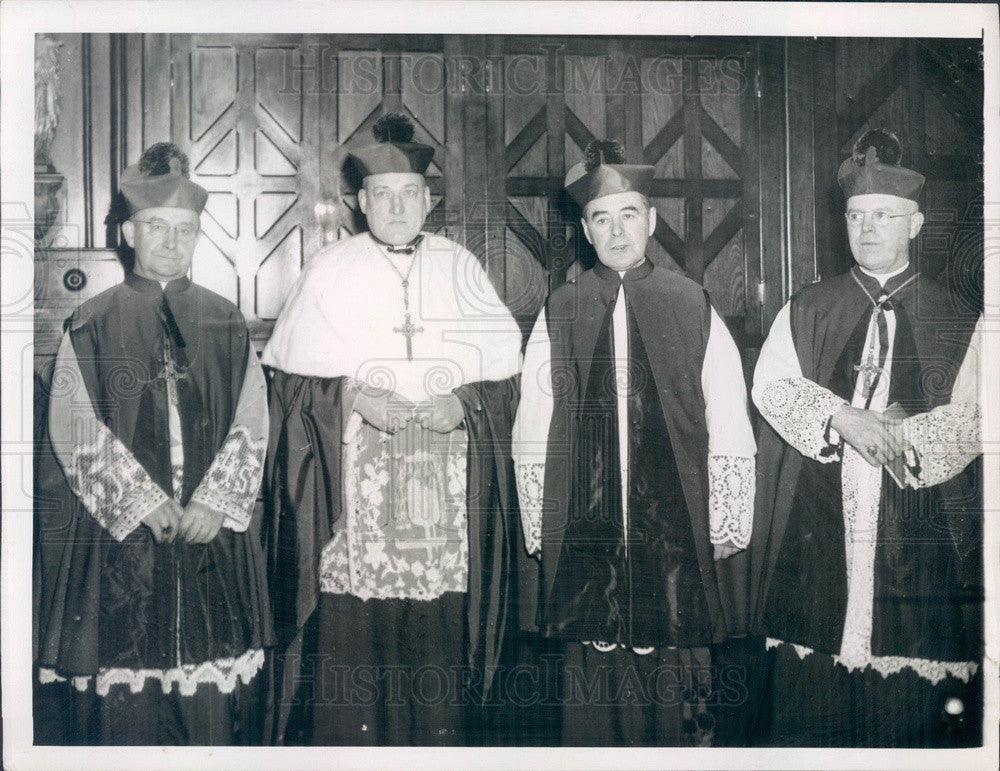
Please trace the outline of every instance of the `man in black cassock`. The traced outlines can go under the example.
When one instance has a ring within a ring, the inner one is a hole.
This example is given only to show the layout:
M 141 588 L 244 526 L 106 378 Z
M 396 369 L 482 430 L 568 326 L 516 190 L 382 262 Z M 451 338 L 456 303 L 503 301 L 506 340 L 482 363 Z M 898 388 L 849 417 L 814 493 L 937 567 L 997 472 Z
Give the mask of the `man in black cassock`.
M 121 230 L 135 253 L 134 267 L 120 284 L 83 303 L 67 322 L 51 383 L 46 437 L 38 455 L 36 500 L 35 643 L 40 688 L 35 721 L 55 722 L 44 710 L 61 705 L 62 735 L 36 735 L 36 742 L 98 744 L 233 744 L 259 742 L 258 678 L 272 634 L 259 529 L 252 516 L 263 473 L 267 433 L 266 385 L 242 315 L 235 306 L 187 278 L 208 193 L 187 178 L 187 158 L 172 144 L 160 142 L 122 173 L 121 190 L 129 215 Z
M 268 465 L 268 550 L 279 641 L 277 702 L 272 730 L 276 743 L 325 745 L 462 744 L 468 707 L 482 700 L 498 660 L 508 609 L 516 522 L 510 520 L 512 487 L 509 450 L 521 340 L 519 329 L 476 257 L 452 240 L 422 230 L 431 203 L 424 177 L 434 148 L 413 140 L 414 126 L 403 114 L 387 114 L 374 124 L 375 144 L 352 152 L 351 160 L 363 181 L 357 197 L 371 231 L 339 241 L 313 255 L 284 307 L 263 358 L 274 370 L 271 386 L 271 440 Z
M 863 134 L 837 174 L 846 197 L 848 237 L 857 265 L 847 273 L 803 288 L 777 315 L 761 352 L 754 377 L 753 398 L 766 422 L 761 429 L 757 519 L 754 524 L 752 599 L 757 629 L 767 640 L 768 707 L 758 724 L 762 744 L 937 747 L 977 744 L 980 736 L 982 631 L 982 507 L 970 462 L 980 454 L 978 375 L 981 330 L 974 317 L 962 316 L 946 290 L 912 264 L 908 251 L 924 220 L 917 203 L 925 178 L 900 164 L 901 148 L 893 133 L 880 128 Z
M 583 229 L 599 256 L 595 267 L 553 292 L 539 316 L 527 345 L 513 449 L 527 551 L 541 556 L 537 626 L 543 635 L 565 641 L 560 695 L 563 705 L 562 742 L 571 745 L 706 745 L 712 742 L 714 718 L 708 709 L 713 682 L 709 646 L 743 630 L 737 586 L 752 523 L 755 444 L 748 417 L 746 388 L 736 345 L 702 287 L 678 273 L 654 266 L 644 252 L 657 215 L 648 198 L 654 167 L 624 164 L 624 149 L 616 142 L 594 141 L 567 175 L 566 188 L 583 209 Z

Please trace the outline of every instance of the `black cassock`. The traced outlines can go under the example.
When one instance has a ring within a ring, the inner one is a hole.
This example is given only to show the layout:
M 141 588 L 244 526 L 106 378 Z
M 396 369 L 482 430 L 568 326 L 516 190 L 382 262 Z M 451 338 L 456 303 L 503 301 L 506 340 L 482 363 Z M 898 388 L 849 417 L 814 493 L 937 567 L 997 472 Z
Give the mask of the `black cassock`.
M 208 544 L 155 544 L 149 529 L 135 522 L 122 523 L 123 513 L 143 495 L 172 496 L 185 506 L 208 475 L 219 474 L 201 487 L 202 494 L 214 489 L 217 502 L 236 499 L 247 513 L 257 492 L 263 461 L 263 435 L 257 447 L 242 430 L 231 433 L 252 350 L 243 318 L 233 304 L 182 277 L 165 285 L 129 273 L 124 282 L 83 304 L 70 320 L 51 386 L 52 402 L 70 392 L 71 409 L 109 430 L 121 444 L 75 448 L 84 492 L 110 505 L 101 515 L 92 514 L 70 486 L 41 421 L 36 471 L 35 590 L 35 657 L 38 667 L 87 689 L 68 688 L 71 714 L 47 715 L 54 702 L 36 703 L 36 719 L 66 727 L 52 742 L 113 743 L 257 742 L 249 693 L 242 686 L 261 666 L 263 648 L 273 643 L 258 521 L 252 521 L 242 530 L 224 526 Z M 237 712 L 209 707 L 211 726 L 192 723 L 187 690 L 211 690 L 210 681 L 221 685 Z M 171 464 L 167 382 L 164 364 L 176 368 L 177 407 L 183 438 L 183 470 L 176 474 Z M 125 481 L 126 454 L 145 472 Z M 196 667 L 215 666 L 215 680 L 194 674 Z M 167 673 L 164 684 L 139 670 Z M 131 492 L 127 482 L 141 477 Z

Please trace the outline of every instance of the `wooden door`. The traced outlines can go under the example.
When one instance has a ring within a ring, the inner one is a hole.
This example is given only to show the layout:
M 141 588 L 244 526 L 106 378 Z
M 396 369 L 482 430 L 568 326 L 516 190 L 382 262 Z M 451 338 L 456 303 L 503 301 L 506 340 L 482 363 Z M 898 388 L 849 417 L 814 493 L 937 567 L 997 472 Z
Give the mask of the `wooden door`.
M 315 225 L 319 197 L 320 91 L 306 87 L 304 62 L 309 53 L 309 39 L 301 36 L 179 35 L 171 39 L 172 91 L 172 137 L 190 156 L 191 177 L 210 192 L 202 221 L 203 231 L 192 265 L 192 279 L 234 302 L 241 308 L 255 336 L 265 335 L 280 309 L 283 298 L 299 273 L 305 256 L 320 246 L 320 231 Z
M 759 333 L 760 179 L 757 140 L 755 50 L 739 41 L 654 38 L 557 38 L 468 35 L 125 35 L 100 38 L 102 62 L 93 62 L 79 84 L 85 97 L 97 84 L 108 105 L 80 113 L 107 118 L 86 134 L 82 181 L 69 165 L 65 169 L 74 211 L 89 212 L 80 247 L 117 248 L 117 229 L 103 217 L 121 169 L 154 142 L 170 139 L 190 154 L 192 178 L 209 191 L 202 238 L 192 267 L 193 279 L 232 300 L 242 309 L 258 347 L 265 341 L 303 262 L 324 245 L 364 227 L 350 180 L 341 178 L 346 152 L 371 141 L 370 127 L 384 111 L 403 110 L 415 121 L 417 138 L 437 150 L 428 177 L 434 204 L 427 227 L 458 240 L 479 257 L 498 292 L 527 330 L 549 290 L 593 263 L 595 256 L 579 230 L 579 212 L 563 191 L 563 178 L 591 138 L 609 136 L 625 141 L 632 161 L 656 165 L 654 199 L 660 216 L 650 258 L 702 281 L 736 333 Z M 111 65 L 109 82 L 93 79 L 106 63 Z M 771 210 L 772 229 L 780 229 L 781 206 Z M 78 35 L 85 53 L 92 38 Z
M 498 149 L 487 156 L 489 187 L 502 193 L 493 208 L 505 216 L 494 220 L 489 246 L 504 256 L 507 299 L 516 312 L 532 315 L 543 301 L 545 292 L 592 265 L 596 258 L 579 228 L 579 210 L 563 191 L 563 179 L 591 139 L 609 137 L 624 141 L 630 162 L 655 165 L 653 200 L 659 220 L 647 254 L 654 262 L 683 272 L 706 287 L 735 332 L 759 334 L 759 174 L 755 132 L 754 57 L 751 48 L 739 41 L 579 38 L 491 37 L 487 52 L 491 89 L 487 96 L 489 147 Z
M 324 245 L 364 228 L 353 186 L 342 174 L 347 151 L 371 143 L 371 126 L 384 111 L 404 111 L 414 120 L 417 140 L 432 145 L 437 152 L 427 175 L 433 204 L 427 228 L 461 238 L 466 233 L 460 217 L 454 216 L 449 202 L 461 199 L 462 165 L 461 112 L 451 108 L 444 78 L 444 51 L 441 36 L 405 36 L 197 35 L 176 37 L 172 44 L 173 88 L 173 138 L 190 154 L 192 178 L 209 190 L 203 234 L 192 268 L 193 279 L 235 302 L 243 310 L 258 346 L 264 343 L 305 261 Z

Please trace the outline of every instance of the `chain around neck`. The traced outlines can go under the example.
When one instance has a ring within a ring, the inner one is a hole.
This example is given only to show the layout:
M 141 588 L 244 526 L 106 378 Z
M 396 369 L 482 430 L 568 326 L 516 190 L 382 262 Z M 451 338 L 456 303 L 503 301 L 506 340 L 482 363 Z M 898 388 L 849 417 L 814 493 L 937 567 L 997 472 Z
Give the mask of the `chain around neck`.
M 385 248 L 381 243 L 377 242 L 379 246 L 379 252 L 399 278 L 404 292 L 404 309 L 408 310 L 409 306 L 408 290 L 409 284 L 409 279 L 419 255 L 419 252 L 415 250 L 412 254 L 410 263 L 405 274 L 397 267 L 390 256 L 386 253 Z

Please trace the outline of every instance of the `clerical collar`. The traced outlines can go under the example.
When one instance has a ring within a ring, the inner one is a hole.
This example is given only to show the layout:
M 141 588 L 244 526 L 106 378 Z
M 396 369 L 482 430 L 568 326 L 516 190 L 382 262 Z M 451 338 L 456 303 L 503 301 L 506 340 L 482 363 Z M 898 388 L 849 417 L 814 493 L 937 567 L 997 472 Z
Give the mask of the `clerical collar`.
M 910 267 L 910 263 L 908 260 L 905 265 L 894 271 L 887 273 L 877 274 L 870 271 L 860 265 L 857 266 L 861 272 L 879 281 L 880 285 L 884 287 L 888 280 L 893 277 L 903 273 Z
M 913 268 L 914 264 L 910 263 L 902 270 L 881 276 L 873 275 L 858 265 L 851 268 L 851 275 L 855 282 L 868 297 L 872 304 L 877 304 L 880 298 L 891 297 L 904 287 L 909 285 L 916 279 L 917 275 Z
M 614 282 L 616 286 L 623 281 L 632 281 L 644 278 L 652 272 L 654 265 L 647 257 L 639 264 L 627 270 L 623 274 L 599 261 L 595 265 L 593 269 L 596 276 L 602 280 Z
M 185 276 L 168 281 L 165 286 L 158 281 L 146 278 L 137 274 L 133 271 L 126 274 L 125 281 L 126 284 L 137 291 L 145 293 L 166 293 L 171 294 L 183 291 L 191 285 L 191 281 L 189 277 Z
M 892 294 L 905 284 L 909 283 L 915 275 L 912 262 L 908 262 L 903 268 L 888 274 L 874 274 L 865 270 L 860 265 L 856 265 L 851 269 L 855 279 L 871 297 L 877 297 L 882 294 Z
M 399 254 L 412 255 L 422 240 L 423 238 L 423 233 L 419 233 L 415 238 L 406 244 L 402 245 L 393 245 L 383 241 L 370 232 L 370 236 L 375 243 L 384 248 L 391 254 Z

